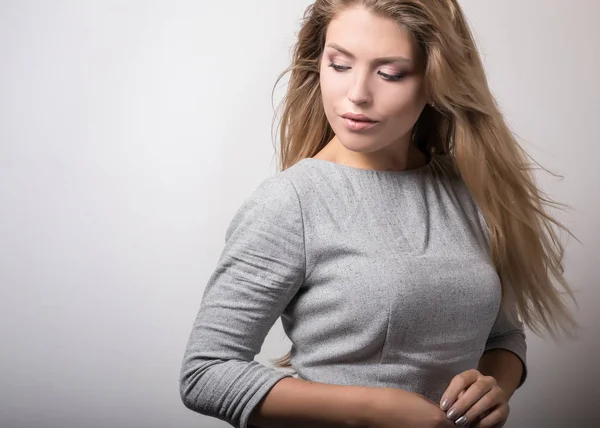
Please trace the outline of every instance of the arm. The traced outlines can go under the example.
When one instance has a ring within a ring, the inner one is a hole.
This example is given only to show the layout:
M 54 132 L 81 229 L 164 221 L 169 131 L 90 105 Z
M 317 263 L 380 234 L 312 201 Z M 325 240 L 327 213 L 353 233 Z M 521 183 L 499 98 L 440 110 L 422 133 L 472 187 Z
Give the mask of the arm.
M 486 343 L 484 352 L 479 361 L 479 370 L 482 374 L 494 377 L 501 388 L 511 397 L 516 390 L 524 383 L 527 376 L 526 355 L 527 350 L 526 339 L 523 325 L 518 317 L 516 306 L 509 293 L 506 303 L 499 312 Z
M 501 388 L 507 392 L 509 397 L 523 384 L 527 376 L 526 354 L 527 348 L 523 324 L 519 319 L 513 293 L 509 290 L 505 304 L 502 305 L 486 342 L 483 354 L 479 361 L 478 370 L 484 375 L 494 377 Z M 489 227 L 481 210 L 477 207 L 477 213 L 486 243 L 490 245 Z
M 271 177 L 263 182 L 255 192 L 242 205 L 233 218 L 226 232 L 226 243 L 215 269 L 209 280 L 184 353 L 180 378 L 180 395 L 185 406 L 199 413 L 221 419 L 236 427 L 246 428 L 250 412 L 275 384 L 292 375 L 259 363 L 253 359 L 260 351 L 266 335 L 303 283 L 305 272 L 304 233 L 299 201 L 292 184 L 284 177 Z
M 250 417 L 249 427 L 272 428 L 284 427 L 289 428 L 303 428 L 368 427 L 366 416 L 369 412 L 364 397 L 368 395 L 365 388 L 358 386 L 344 386 L 316 383 L 293 378 L 286 378 L 276 384 L 254 410 Z
M 350 386 L 340 386 L 303 381 L 291 378 L 282 380 L 271 390 L 251 415 L 251 424 L 261 428 L 323 428 L 346 427 L 369 428 L 453 428 L 454 424 L 446 418 L 445 413 L 433 402 L 421 395 L 397 388 Z
M 361 427 L 363 415 L 367 414 L 365 388 L 322 384 L 296 379 L 289 374 L 254 361 L 269 330 L 302 285 L 305 274 L 304 232 L 300 204 L 293 185 L 285 178 L 272 178 L 263 182 L 259 188 L 238 210 L 226 232 L 226 244 L 214 272 L 208 282 L 185 352 L 181 369 L 180 394 L 185 406 L 201 414 L 221 419 L 238 428 L 249 428 L 253 425 L 261 428 L 278 427 Z
M 512 396 L 521 383 L 524 373 L 524 367 L 521 359 L 511 352 L 503 349 L 497 348 L 488 351 L 484 353 L 479 362 L 478 370 L 484 375 L 494 377 L 498 385 L 507 395 L 508 400 Z
M 518 319 L 515 303 L 509 297 L 499 312 L 486 342 L 483 354 L 478 363 L 478 370 L 469 370 L 458 375 L 453 379 L 444 394 L 440 403 L 441 408 L 446 411 L 448 418 L 460 425 L 479 421 L 480 426 L 494 426 L 505 423 L 509 415 L 510 410 L 508 402 L 514 391 L 524 383 L 527 374 L 526 363 L 526 347 L 525 336 L 522 323 Z

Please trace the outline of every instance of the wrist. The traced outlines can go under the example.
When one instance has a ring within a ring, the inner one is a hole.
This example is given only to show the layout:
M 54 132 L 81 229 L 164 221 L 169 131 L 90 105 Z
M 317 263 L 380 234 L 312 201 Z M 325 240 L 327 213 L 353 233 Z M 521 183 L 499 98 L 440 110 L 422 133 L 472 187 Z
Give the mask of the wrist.
M 480 359 L 478 367 L 479 371 L 484 375 L 491 376 L 495 378 L 498 385 L 505 393 L 508 398 L 512 397 L 521 382 L 524 371 L 524 366 L 518 356 L 510 351 L 502 349 L 492 349 L 484 353 Z

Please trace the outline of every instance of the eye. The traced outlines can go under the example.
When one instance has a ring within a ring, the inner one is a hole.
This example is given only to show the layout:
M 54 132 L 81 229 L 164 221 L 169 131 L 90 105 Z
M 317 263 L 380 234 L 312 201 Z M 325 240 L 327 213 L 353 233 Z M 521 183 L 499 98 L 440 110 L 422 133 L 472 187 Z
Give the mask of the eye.
M 329 67 L 331 67 L 337 72 L 341 72 L 346 70 L 350 68 L 350 67 L 345 66 L 337 65 L 333 63 L 331 63 L 330 62 Z
M 406 73 L 401 73 L 396 75 L 392 75 L 384 73 L 380 71 L 377 73 L 382 76 L 385 80 L 393 81 L 397 81 L 402 80 L 405 76 L 406 78 Z
M 399 81 L 406 77 L 407 73 L 401 73 L 396 75 L 392 75 L 378 71 L 377 73 L 384 78 L 384 80 L 390 81 L 394 82 Z M 352 67 L 338 65 L 331 62 L 328 66 L 332 68 L 337 72 L 341 72 L 349 70 Z

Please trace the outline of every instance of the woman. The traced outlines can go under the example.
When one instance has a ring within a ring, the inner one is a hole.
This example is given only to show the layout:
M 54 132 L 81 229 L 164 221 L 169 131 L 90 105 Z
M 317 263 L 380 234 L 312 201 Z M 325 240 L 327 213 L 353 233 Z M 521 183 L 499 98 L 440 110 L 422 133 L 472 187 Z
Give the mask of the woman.
M 577 325 L 560 295 L 560 287 L 573 296 L 562 275 L 562 250 L 553 227 L 560 225 L 544 211 L 542 195 L 534 183 L 523 152 L 503 120 L 488 87 L 483 68 L 463 13 L 455 0 L 319 0 L 307 9 L 294 54 L 281 129 L 281 172 L 265 180 L 240 208 L 226 231 L 226 245 L 208 285 L 185 353 L 180 384 L 184 405 L 200 413 L 222 419 L 237 427 L 325 427 L 342 426 L 431 428 L 467 425 L 477 427 L 503 426 L 509 416 L 509 398 L 527 377 L 524 323 L 536 332 L 572 332 Z M 252 361 L 279 315 L 294 347 L 277 365 L 294 367 L 299 378 Z

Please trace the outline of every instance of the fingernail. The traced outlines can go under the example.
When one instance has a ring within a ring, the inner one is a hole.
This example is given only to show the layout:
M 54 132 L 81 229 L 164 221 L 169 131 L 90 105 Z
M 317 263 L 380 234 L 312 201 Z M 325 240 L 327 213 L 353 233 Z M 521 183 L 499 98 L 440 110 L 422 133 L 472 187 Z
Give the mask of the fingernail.
M 443 399 L 441 403 L 441 408 L 444 412 L 445 411 L 448 409 L 449 405 L 450 404 L 448 399 Z
M 465 424 L 467 419 L 464 415 L 455 421 L 455 425 L 463 425 Z
M 449 410 L 447 414 L 447 418 L 453 420 L 458 416 L 458 411 L 454 408 L 450 410 Z

